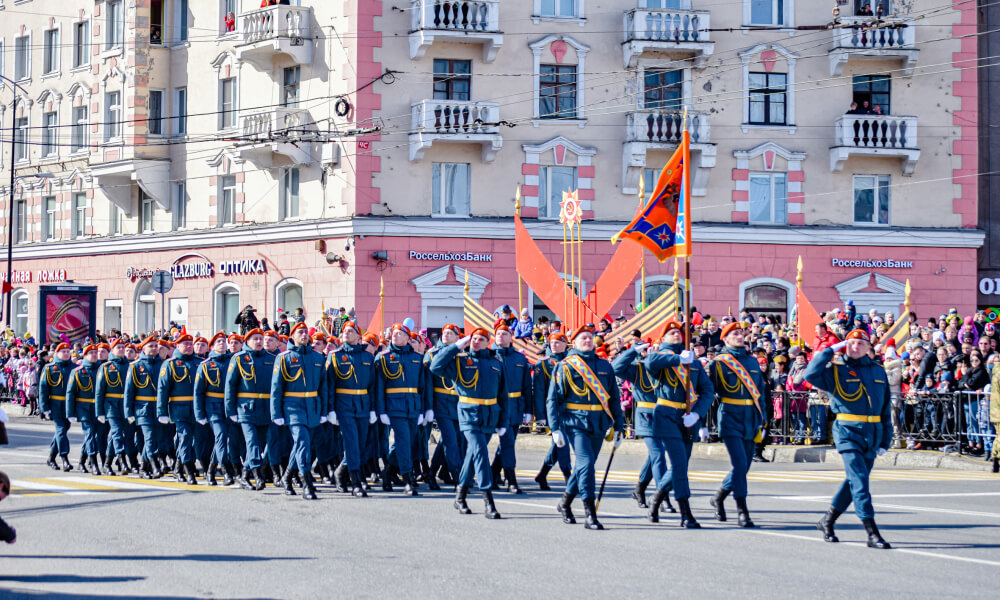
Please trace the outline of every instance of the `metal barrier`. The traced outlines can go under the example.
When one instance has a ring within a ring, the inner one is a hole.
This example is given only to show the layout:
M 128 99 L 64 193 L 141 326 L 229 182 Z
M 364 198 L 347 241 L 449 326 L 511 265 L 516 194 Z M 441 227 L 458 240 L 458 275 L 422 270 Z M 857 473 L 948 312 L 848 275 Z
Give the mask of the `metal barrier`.
M 906 395 L 898 406 L 898 416 L 894 420 L 898 425 L 898 439 L 906 443 L 907 447 L 918 449 L 954 446 L 958 449 L 960 438 L 960 430 L 962 423 L 958 398 L 958 394 L 917 391 Z

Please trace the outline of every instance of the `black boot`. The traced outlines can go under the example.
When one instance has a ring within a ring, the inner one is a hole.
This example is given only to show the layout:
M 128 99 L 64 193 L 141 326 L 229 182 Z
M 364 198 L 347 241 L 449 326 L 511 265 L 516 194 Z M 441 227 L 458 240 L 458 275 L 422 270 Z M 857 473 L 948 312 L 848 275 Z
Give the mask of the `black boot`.
M 834 528 L 834 523 L 842 513 L 831 506 L 817 524 L 817 528 L 823 533 L 824 542 L 834 543 L 839 542 L 839 538 L 836 536 Z
M 604 528 L 597 518 L 595 499 L 591 498 L 583 501 L 586 516 L 585 523 L 585 528 L 591 530 L 603 530 Z
M 102 472 L 100 466 L 100 460 L 98 455 L 92 455 L 89 457 L 91 468 L 91 473 L 96 476 L 101 476 Z
M 701 528 L 701 526 L 697 521 L 693 515 L 690 508 L 689 498 L 681 498 L 677 500 L 681 515 L 680 526 L 689 529 L 694 529 Z
M 507 485 L 507 490 L 509 493 L 520 494 L 524 493 L 519 487 L 516 478 L 516 473 L 514 468 L 503 468 L 504 475 Z
M 235 482 L 236 472 L 235 466 L 231 463 L 227 462 L 223 464 L 223 477 L 222 486 L 231 486 Z
M 129 468 L 133 472 L 139 472 L 141 463 L 137 454 L 127 455 Z
M 992 473 L 996 473 L 1000 472 L 1000 457 L 994 457 L 992 463 Z M 999 442 L 995 442 L 993 443 L 997 443 Z
M 539 486 L 542 491 L 548 491 L 551 489 L 547 481 L 547 475 L 552 467 L 548 465 L 543 464 L 539 472 L 534 479 Z
M 392 473 L 390 472 L 395 468 L 388 464 L 382 474 L 382 488 L 384 492 L 392 492 L 393 488 L 391 478 Z
M 636 485 L 631 494 L 631 496 L 636 502 L 638 507 L 644 509 L 649 507 L 646 501 L 645 492 L 649 482 L 644 483 L 640 480 Z
M 356 497 L 362 498 L 367 496 L 360 471 L 350 471 L 349 476 L 353 485 L 352 488 L 351 493 Z
M 576 524 L 576 521 L 571 509 L 572 502 L 576 495 L 566 492 L 565 491 L 557 507 L 557 511 L 561 514 L 563 522 L 567 524 Z
M 306 472 L 302 474 L 304 486 L 303 498 L 307 500 L 316 500 L 317 498 L 316 491 L 311 472 Z
M 659 523 L 659 514 L 660 506 L 669 494 L 669 490 L 665 489 L 657 489 L 652 501 L 652 503 L 649 507 L 648 520 L 653 523 Z
M 180 483 L 185 483 L 184 465 L 178 461 L 176 461 L 173 467 L 173 475 L 175 480 Z
M 196 469 L 193 461 L 183 464 L 181 470 L 186 471 L 186 483 L 189 485 L 197 485 Z
M 282 480 L 284 487 L 284 494 L 290 496 L 295 496 L 296 494 L 292 482 L 292 474 L 294 470 L 293 468 L 289 468 L 285 470 L 283 480 Z
M 256 489 L 252 482 L 252 470 L 244 466 L 240 475 L 237 480 L 241 488 L 249 490 L 255 490 Z
M 283 485 L 284 467 L 280 464 L 271 465 L 271 470 L 273 474 L 274 478 L 274 486 L 277 487 Z
M 112 463 L 114 455 L 109 453 L 107 454 L 100 454 L 101 464 L 104 471 L 108 472 L 112 471 Z
M 404 495 L 415 496 L 419 495 L 417 491 L 417 485 L 415 481 L 412 473 L 406 473 L 401 476 L 404 483 Z
M 217 464 L 214 461 L 209 463 L 206 474 L 206 481 L 207 485 L 212 486 L 217 486 L 217 482 L 215 478 L 218 470 Z
M 751 519 L 748 510 L 746 502 L 746 498 L 735 498 L 738 512 L 738 526 L 742 528 L 752 528 L 756 526 Z
M 664 498 L 664 503 L 661 507 L 661 512 L 665 512 L 673 514 L 677 513 L 677 511 L 671 503 L 670 499 L 669 494 Z
M 496 519 L 500 519 L 501 517 L 495 506 L 492 490 L 483 490 L 484 504 L 484 514 L 485 518 L 493 520 Z
M 723 503 L 730 493 L 730 491 L 720 488 L 710 502 L 710 504 L 715 510 L 716 520 L 720 522 L 725 522 L 727 519 L 726 511 Z
M 56 471 L 62 470 L 56 462 L 57 451 L 54 449 L 51 450 L 46 464 L 52 469 Z
M 349 474 L 346 462 L 342 462 L 336 469 L 334 473 L 334 477 L 337 489 L 340 493 L 348 493 L 349 491 L 348 480 Z
M 332 467 L 332 462 L 318 465 L 318 471 L 323 481 L 331 486 L 336 484 L 339 488 L 339 481 L 336 474 L 340 469 Z
M 492 475 L 492 490 L 500 490 L 501 473 L 502 465 L 501 458 L 498 454 L 491 463 Z
M 141 479 L 152 479 L 152 466 L 150 462 L 146 460 L 143 460 L 138 473 Z
M 868 536 L 867 545 L 872 548 L 881 549 L 891 549 L 891 545 L 882 538 L 876 525 L 874 519 L 869 518 L 862 521 Z
M 87 460 L 88 458 L 86 454 L 85 455 L 81 449 L 81 453 L 79 459 L 78 467 L 81 472 L 89 474 L 90 471 L 87 465 Z
M 430 468 L 427 460 L 421 461 L 422 471 L 424 475 L 424 480 L 427 484 L 430 491 L 440 491 L 441 487 L 438 483 L 435 475 Z
M 458 486 L 453 504 L 454 508 L 461 514 L 467 515 L 472 513 L 472 512 L 467 503 L 467 496 L 470 488 Z
M 264 490 L 266 485 L 265 480 L 263 474 L 263 468 L 261 467 L 253 469 L 255 481 L 254 490 L 259 491 Z
M 162 468 L 159 458 L 154 455 L 150 461 L 149 461 L 152 469 L 151 474 L 151 479 L 157 479 L 161 478 L 164 474 Z

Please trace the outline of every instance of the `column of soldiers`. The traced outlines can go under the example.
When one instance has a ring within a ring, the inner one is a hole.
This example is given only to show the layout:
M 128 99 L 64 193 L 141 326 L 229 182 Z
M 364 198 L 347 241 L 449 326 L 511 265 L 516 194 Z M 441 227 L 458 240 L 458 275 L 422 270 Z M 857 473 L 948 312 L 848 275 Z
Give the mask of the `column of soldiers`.
M 542 490 L 549 490 L 548 473 L 558 464 L 567 482 L 556 509 L 566 524 L 577 523 L 571 506 L 578 496 L 584 507 L 586 529 L 604 529 L 597 517 L 596 466 L 605 439 L 618 447 L 625 435 L 617 378 L 631 382 L 636 400 L 636 430 L 646 443 L 648 480 L 634 497 L 644 507 L 646 484 L 656 484 L 647 518 L 659 523 L 661 508 L 675 512 L 667 497 L 673 491 L 683 528 L 701 528 L 691 511 L 687 471 L 697 427 L 717 399 L 719 430 L 733 467 L 710 502 L 717 521 L 726 522 L 725 498 L 734 495 L 740 527 L 754 527 L 747 504 L 747 474 L 767 413 L 759 364 L 745 349 L 739 323 L 728 324 L 721 333 L 725 349 L 705 368 L 685 346 L 683 324 L 670 320 L 658 345 L 640 339 L 616 357 L 613 365 L 597 355 L 592 327 L 550 334 L 545 358 L 533 366 L 513 348 L 510 331 L 501 323 L 493 332 L 479 327 L 465 335 L 457 325 L 445 324 L 440 341 L 431 349 L 402 323 L 393 325 L 385 342 L 347 321 L 339 338 L 309 331 L 303 322 L 292 327 L 288 337 L 252 328 L 245 336 L 220 332 L 208 339 L 182 334 L 172 341 L 149 337 L 133 347 L 122 340 L 84 347 L 80 365 L 74 364 L 68 344 L 57 345 L 55 360 L 42 370 L 39 399 L 42 412 L 56 425 L 47 465 L 57 470 L 71 470 L 68 430 L 77 421 L 84 433 L 79 469 L 94 475 L 128 473 L 154 479 L 171 472 L 177 480 L 195 486 L 200 475 L 211 486 L 221 470 L 224 484 L 260 491 L 269 483 L 289 494 L 316 499 L 315 473 L 339 491 L 366 498 L 373 482 L 389 493 L 398 485 L 406 496 L 417 496 L 420 482 L 439 490 L 438 479 L 455 487 L 454 508 L 463 515 L 472 512 L 466 499 L 473 486 L 482 493 L 486 518 L 500 519 L 492 493 L 504 484 L 508 493 L 522 494 L 516 475 L 515 439 L 518 426 L 536 421 L 549 427 L 553 443 L 535 479 Z M 818 526 L 827 542 L 837 542 L 833 523 L 853 503 L 874 548 L 888 548 L 876 525 L 867 481 L 876 456 L 884 453 L 891 438 L 885 371 L 867 357 L 868 336 L 858 329 L 842 343 L 819 354 L 806 372 L 807 381 L 830 393 L 837 419 L 834 431 L 837 449 L 844 457 L 847 477 Z M 440 434 L 433 456 L 427 452 L 435 421 Z M 499 443 L 491 461 L 487 444 L 495 433 Z M 846 362 L 834 360 L 834 352 L 845 352 Z

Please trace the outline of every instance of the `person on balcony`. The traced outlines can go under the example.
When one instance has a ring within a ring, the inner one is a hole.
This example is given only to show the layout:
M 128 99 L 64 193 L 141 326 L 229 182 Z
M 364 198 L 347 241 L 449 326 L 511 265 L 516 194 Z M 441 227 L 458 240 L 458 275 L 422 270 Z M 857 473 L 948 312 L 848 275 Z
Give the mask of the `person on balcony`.
M 226 16 L 224 20 L 224 24 L 227 32 L 234 32 L 236 27 L 236 21 L 235 16 L 233 12 L 229 12 Z

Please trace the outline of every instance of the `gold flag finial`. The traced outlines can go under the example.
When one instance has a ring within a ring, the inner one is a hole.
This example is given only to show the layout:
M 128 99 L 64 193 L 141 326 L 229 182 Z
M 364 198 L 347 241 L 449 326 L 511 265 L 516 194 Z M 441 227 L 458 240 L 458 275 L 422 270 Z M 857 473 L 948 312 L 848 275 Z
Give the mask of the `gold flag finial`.
M 519 216 L 521 205 L 521 187 L 519 184 L 516 189 L 515 200 L 515 216 Z
M 674 263 L 674 272 L 673 281 L 676 286 L 679 280 L 678 269 L 678 263 L 676 258 L 675 256 Z
M 465 269 L 465 278 L 464 291 L 466 295 L 468 294 L 469 290 L 469 274 L 468 269 Z
M 803 265 L 801 255 L 799 255 L 797 265 L 797 274 L 796 281 L 798 287 L 801 287 L 802 281 L 803 280 L 802 275 Z
M 640 204 L 643 204 L 645 200 L 645 193 L 644 195 L 645 190 L 644 179 L 645 179 L 644 174 L 640 174 L 638 186 L 638 195 Z
M 682 121 L 682 131 L 687 131 L 688 127 L 688 109 L 686 105 L 683 110 Z
M 905 290 L 904 288 L 905 293 L 904 304 L 906 308 L 907 312 L 910 312 L 910 303 L 911 287 L 909 279 L 907 279 L 905 285 Z

